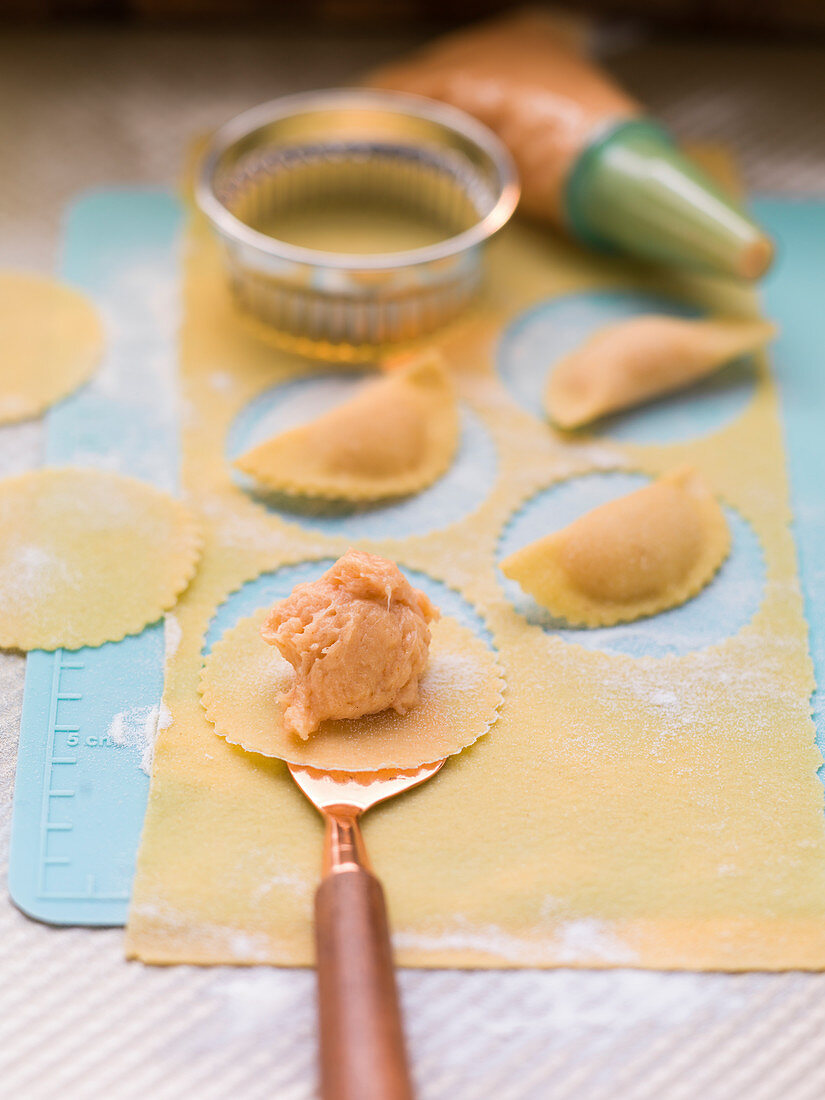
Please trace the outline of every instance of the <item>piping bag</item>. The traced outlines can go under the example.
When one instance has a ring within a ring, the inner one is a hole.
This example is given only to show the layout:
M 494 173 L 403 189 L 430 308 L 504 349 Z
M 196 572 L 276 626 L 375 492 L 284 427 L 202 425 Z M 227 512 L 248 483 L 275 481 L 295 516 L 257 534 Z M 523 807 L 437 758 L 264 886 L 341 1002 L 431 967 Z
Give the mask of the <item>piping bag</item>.
M 748 279 L 758 278 L 768 269 L 774 253 L 771 240 L 743 209 L 680 150 L 669 134 L 587 57 L 585 25 L 578 19 L 540 11 L 526 11 L 444 37 L 408 59 L 382 68 L 368 79 L 373 86 L 409 92 L 448 102 L 470 113 L 494 130 L 509 148 L 519 168 L 522 187 L 522 211 L 560 227 L 582 243 L 598 250 L 627 253 L 648 260 Z

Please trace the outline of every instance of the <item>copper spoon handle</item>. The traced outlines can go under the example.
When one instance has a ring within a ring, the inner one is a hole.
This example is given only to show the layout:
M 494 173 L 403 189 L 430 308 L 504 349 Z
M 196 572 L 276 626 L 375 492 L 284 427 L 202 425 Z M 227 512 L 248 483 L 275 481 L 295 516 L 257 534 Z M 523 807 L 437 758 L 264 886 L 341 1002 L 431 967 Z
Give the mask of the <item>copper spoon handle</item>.
M 323 1100 L 413 1100 L 383 892 L 380 882 L 369 870 L 356 815 L 342 816 L 328 816 L 325 846 L 325 875 L 316 893 L 315 908 L 322 1089 Z

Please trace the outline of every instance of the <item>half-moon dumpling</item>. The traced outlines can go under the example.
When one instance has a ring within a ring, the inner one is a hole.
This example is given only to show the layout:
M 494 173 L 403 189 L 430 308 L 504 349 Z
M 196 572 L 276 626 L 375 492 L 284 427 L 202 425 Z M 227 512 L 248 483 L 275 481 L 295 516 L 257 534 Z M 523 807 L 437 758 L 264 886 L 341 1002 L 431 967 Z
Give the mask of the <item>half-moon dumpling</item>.
M 430 354 L 385 377 L 365 383 L 356 396 L 314 420 L 276 436 L 242 455 L 234 464 L 265 487 L 290 494 L 349 500 L 375 500 L 417 492 L 434 482 L 447 470 L 455 454 L 459 435 L 458 410 L 453 383 L 439 358 Z
M 662 315 L 645 315 L 603 327 L 575 350 L 560 360 L 550 374 L 545 393 L 545 408 L 551 420 L 563 429 L 577 428 L 608 414 L 643 403 L 661 395 L 686 387 L 719 369 L 729 361 L 757 350 L 770 341 L 777 329 L 769 322 L 756 319 L 685 319 Z
M 670 472 L 648 486 L 596 508 L 564 528 L 526 546 L 503 560 L 500 569 L 553 614 L 572 624 L 596 627 L 632 620 L 681 604 L 695 595 L 709 582 L 729 553 L 730 533 L 722 509 L 695 469 L 685 466 Z

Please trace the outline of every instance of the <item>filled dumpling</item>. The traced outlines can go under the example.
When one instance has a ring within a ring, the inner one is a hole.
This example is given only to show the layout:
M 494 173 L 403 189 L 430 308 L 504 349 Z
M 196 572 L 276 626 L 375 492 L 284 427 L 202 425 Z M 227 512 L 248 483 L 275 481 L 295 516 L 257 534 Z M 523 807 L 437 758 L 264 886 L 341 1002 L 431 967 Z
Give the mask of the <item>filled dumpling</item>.
M 366 382 L 353 398 L 314 420 L 276 436 L 242 455 L 234 465 L 268 489 L 299 495 L 348 500 L 375 500 L 417 492 L 434 482 L 447 470 L 455 454 L 459 435 L 458 409 L 452 380 L 435 354 L 419 359 L 385 377 Z
M 576 625 L 605 626 L 653 614 L 680 604 L 697 594 L 711 579 L 729 553 L 730 533 L 722 509 L 700 475 L 692 467 L 680 467 L 641 489 L 596 508 L 563 529 L 529 544 L 501 562 L 501 570 L 554 615 Z
M 637 405 L 664 394 L 686 387 L 712 373 L 733 359 L 758 350 L 776 334 L 775 326 L 764 320 L 723 319 L 692 320 L 662 315 L 643 315 L 602 328 L 575 350 L 560 361 L 551 372 L 545 392 L 545 408 L 551 420 L 561 428 L 570 429 L 580 427 L 608 414 Z

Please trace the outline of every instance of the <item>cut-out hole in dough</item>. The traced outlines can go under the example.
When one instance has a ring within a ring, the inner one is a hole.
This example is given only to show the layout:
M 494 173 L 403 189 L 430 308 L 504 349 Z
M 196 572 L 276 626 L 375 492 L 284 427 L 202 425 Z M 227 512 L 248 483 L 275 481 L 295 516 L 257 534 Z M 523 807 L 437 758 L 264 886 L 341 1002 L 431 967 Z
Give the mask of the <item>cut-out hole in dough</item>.
M 578 428 L 612 413 L 644 403 L 662 395 L 685 388 L 716 371 L 728 362 L 762 348 L 775 334 L 775 325 L 756 319 L 687 319 L 664 315 L 645 314 L 601 328 L 552 368 L 545 393 L 545 408 L 551 420 L 564 430 Z
M 510 554 L 500 564 L 502 572 L 529 593 L 537 602 L 568 623 L 596 627 L 637 619 L 686 602 L 709 582 L 730 551 L 730 533 L 721 507 L 697 473 L 689 467 L 681 467 L 639 490 L 594 509 L 561 530 L 548 535 Z
M 453 384 L 442 363 L 434 356 L 427 356 L 394 373 L 365 382 L 362 389 L 345 403 L 315 419 L 264 442 L 237 458 L 236 467 L 262 485 L 284 493 L 343 500 L 378 500 L 415 493 L 435 482 L 448 468 L 456 452 L 459 433 L 458 413 Z
M 317 768 L 358 772 L 394 768 L 412 768 L 460 752 L 488 731 L 495 721 L 502 699 L 503 679 L 492 651 L 473 631 L 446 616 L 433 624 L 429 663 L 420 683 L 420 702 L 404 716 L 391 710 L 358 719 L 327 721 L 306 741 L 285 730 L 279 695 L 288 688 L 294 675 L 292 667 L 262 641 L 260 630 L 269 610 L 263 607 L 226 632 L 213 647 L 202 673 L 201 691 L 204 708 L 218 735 L 246 750 Z
M 194 574 L 202 543 L 194 517 L 184 505 L 165 493 L 145 483 L 110 472 L 76 468 L 38 470 L 0 482 L 0 647 L 27 650 L 94 646 L 138 632 L 171 608 Z
M 90 378 L 98 365 L 103 349 L 103 330 L 96 311 L 90 302 L 74 289 L 55 280 L 23 272 L 1 271 L 0 276 L 0 424 L 37 416 L 53 404 L 71 393 Z

